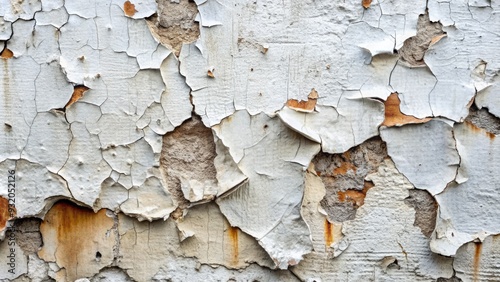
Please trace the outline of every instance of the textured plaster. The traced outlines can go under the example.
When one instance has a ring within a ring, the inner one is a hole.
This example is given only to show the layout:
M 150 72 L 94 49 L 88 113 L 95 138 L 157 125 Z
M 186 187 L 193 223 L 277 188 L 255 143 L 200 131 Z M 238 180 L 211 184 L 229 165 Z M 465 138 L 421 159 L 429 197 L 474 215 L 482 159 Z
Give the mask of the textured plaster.
M 498 264 L 499 202 L 498 190 L 500 113 L 499 85 L 500 5 L 496 1 L 476 0 L 402 2 L 391 0 L 336 1 L 122 0 L 89 1 L 0 0 L 0 171 L 5 179 L 0 189 L 0 281 L 450 281 L 496 281 Z M 15 252 L 15 272 L 5 267 Z

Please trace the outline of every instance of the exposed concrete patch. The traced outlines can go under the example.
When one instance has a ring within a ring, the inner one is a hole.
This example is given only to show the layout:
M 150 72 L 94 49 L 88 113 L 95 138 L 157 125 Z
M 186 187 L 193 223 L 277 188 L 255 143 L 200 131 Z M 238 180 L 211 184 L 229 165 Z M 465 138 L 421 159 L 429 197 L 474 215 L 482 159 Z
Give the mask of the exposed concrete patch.
M 424 60 L 423 60 L 425 52 L 426 52 L 432 42 L 440 39 L 440 37 L 446 34 L 442 28 L 442 24 L 438 22 L 431 22 L 429 18 L 429 14 L 427 12 L 424 14 L 419 16 L 417 27 L 417 35 L 409 38 L 404 43 L 402 48 L 398 51 L 402 60 L 408 63 L 413 66 L 424 66 L 425 64 Z
M 434 230 L 435 226 L 438 206 L 436 201 L 432 195 L 428 192 L 424 190 L 413 189 L 409 191 L 409 197 L 405 199 L 405 203 L 414 208 L 416 213 L 415 216 L 414 226 L 418 226 L 421 230 L 423 234 L 429 238 Z
M 167 184 L 167 189 L 172 195 L 174 201 L 182 210 L 187 208 L 191 205 L 190 198 L 195 203 L 199 196 L 191 194 L 199 190 L 203 191 L 202 200 L 210 200 L 214 194 L 205 194 L 204 192 L 216 191 L 217 187 L 216 170 L 214 163 L 216 152 L 213 136 L 211 129 L 205 127 L 198 117 L 193 117 L 192 119 L 185 122 L 172 132 L 166 134 L 163 138 L 163 146 L 160 164 Z
M 370 188 L 370 183 L 365 182 L 365 177 L 370 173 L 376 172 L 378 167 L 387 156 L 386 144 L 378 137 L 374 137 L 342 154 L 329 154 L 321 152 L 312 161 L 315 167 L 317 175 L 321 177 L 326 189 L 326 195 L 321 202 L 321 206 L 325 209 L 331 221 L 342 222 L 348 220 L 354 219 L 356 213 L 356 209 L 363 204 L 363 200 L 367 190 Z
M 464 120 L 470 122 L 478 127 L 486 130 L 496 135 L 500 134 L 500 119 L 489 112 L 487 108 L 478 109 L 474 103 L 469 109 L 469 116 Z
M 15 224 L 15 230 L 16 242 L 20 247 L 24 251 L 25 255 L 30 255 L 34 254 L 39 251 L 39 250 L 42 245 L 42 237 L 40 231 L 40 226 L 41 220 L 37 218 L 26 218 L 22 219 L 16 219 Z
M 198 13 L 198 9 L 196 3 L 191 0 L 181 0 L 177 1 L 165 0 L 158 0 L 158 14 L 148 18 L 148 24 L 153 34 L 161 43 L 174 50 L 175 54 L 178 56 L 183 43 L 191 43 L 197 40 L 200 34 L 199 24 L 195 22 L 195 18 Z

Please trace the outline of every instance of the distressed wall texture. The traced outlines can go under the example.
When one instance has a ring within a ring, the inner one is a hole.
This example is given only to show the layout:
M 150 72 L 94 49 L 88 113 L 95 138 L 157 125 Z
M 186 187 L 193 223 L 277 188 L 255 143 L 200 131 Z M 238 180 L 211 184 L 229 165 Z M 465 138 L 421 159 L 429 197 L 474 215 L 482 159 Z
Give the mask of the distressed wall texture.
M 442 281 L 500 281 L 500 137 L 500 0 L 361 1 L 287 0 L 0 0 L 0 173 L 0 281 Z

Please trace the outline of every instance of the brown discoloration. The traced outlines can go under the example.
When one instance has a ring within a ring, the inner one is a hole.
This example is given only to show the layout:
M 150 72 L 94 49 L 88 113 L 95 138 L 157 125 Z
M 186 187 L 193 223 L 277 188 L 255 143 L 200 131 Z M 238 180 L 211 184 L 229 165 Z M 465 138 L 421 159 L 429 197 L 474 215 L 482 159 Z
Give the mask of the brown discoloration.
M 365 9 L 369 8 L 372 2 L 372 0 L 362 0 L 362 5 Z
M 495 134 L 485 130 L 477 126 L 473 123 L 469 121 L 465 121 L 466 126 L 470 128 L 474 133 L 481 134 L 481 133 L 484 134 L 492 141 L 496 138 L 496 135 Z
M 496 135 L 500 134 L 500 118 L 490 113 L 487 108 L 479 109 L 474 103 L 474 97 L 471 104 L 469 108 L 469 114 L 465 120 L 465 122 L 471 123 L 477 127 L 485 130 Z
M 388 127 L 395 126 L 400 126 L 406 124 L 424 123 L 432 119 L 430 118 L 419 119 L 412 116 L 407 115 L 403 114 L 400 110 L 400 100 L 397 93 L 391 93 L 387 99 L 384 104 L 385 106 L 385 117 L 384 122 L 381 124 Z
M 479 278 L 480 261 L 481 257 L 482 247 L 482 243 L 480 242 L 476 242 L 474 243 L 475 249 L 473 264 L 473 281 L 475 282 L 480 281 Z
M 334 227 L 332 223 L 330 223 L 325 217 L 324 226 L 324 238 L 326 247 L 330 247 L 331 245 L 334 241 Z
M 487 131 L 486 134 L 489 138 L 491 140 L 495 139 L 496 135 L 492 133 Z
M 215 78 L 214 72 L 213 74 L 214 69 L 209 69 L 207 72 L 207 76 L 211 78 Z
M 0 57 L 4 59 L 9 59 L 13 57 L 14 55 L 12 51 L 7 48 L 6 48 L 0 53 Z
M 364 189 L 360 191 L 358 190 L 349 189 L 345 191 L 340 191 L 337 193 L 339 201 L 343 202 L 347 201 L 352 203 L 358 208 L 364 204 L 364 200 L 366 196 L 368 190 L 374 186 L 373 182 L 365 181 Z
M 74 91 L 71 98 L 65 106 L 64 108 L 66 109 L 67 108 L 80 99 L 84 96 L 84 94 L 89 88 L 85 86 L 81 85 L 78 85 L 74 87 Z
M 2 231 L 6 228 L 7 222 L 7 221 L 11 219 L 9 211 L 9 204 L 8 199 L 6 199 L 2 197 L 0 197 L 0 231 Z
M 109 236 L 108 231 L 113 229 L 114 220 L 106 215 L 106 210 L 101 210 L 95 214 L 91 209 L 87 209 L 66 201 L 56 203 L 49 211 L 40 226 L 40 230 L 44 239 L 44 245 L 38 253 L 41 258 L 47 261 L 56 261 L 59 266 L 66 269 L 66 277 L 68 281 L 73 281 L 79 278 L 94 275 L 93 271 L 97 271 L 112 261 L 114 240 L 114 231 Z M 101 255 L 100 261 L 96 261 L 95 255 L 98 251 Z
M 130 2 L 131 1 L 128 1 L 124 2 L 124 12 L 127 16 L 132 17 L 135 13 L 136 12 L 135 5 Z
M 310 112 L 314 111 L 317 101 L 317 100 L 319 96 L 316 90 L 313 88 L 309 94 L 308 96 L 308 100 L 306 101 L 293 99 L 289 99 L 286 104 L 289 108 L 293 109 L 300 112 Z
M 239 261 L 239 246 L 238 233 L 239 231 L 237 227 L 229 226 L 228 231 L 228 235 L 231 243 L 232 249 L 232 253 L 231 264 L 235 266 L 237 266 Z

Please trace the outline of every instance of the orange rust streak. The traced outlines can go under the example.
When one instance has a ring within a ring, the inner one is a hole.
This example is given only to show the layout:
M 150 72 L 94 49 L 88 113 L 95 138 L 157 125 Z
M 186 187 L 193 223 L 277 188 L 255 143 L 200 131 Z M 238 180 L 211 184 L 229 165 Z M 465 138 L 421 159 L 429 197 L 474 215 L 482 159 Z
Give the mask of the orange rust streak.
M 482 243 L 480 242 L 475 242 L 475 250 L 473 266 L 473 281 L 475 282 L 479 281 L 479 273 L 480 261 L 482 249 Z
M 364 200 L 366 196 L 368 190 L 374 186 L 373 183 L 369 182 L 370 181 L 365 181 L 363 190 L 359 191 L 360 190 L 349 189 L 345 191 L 341 191 L 337 192 L 338 197 L 339 201 L 343 202 L 348 201 L 353 203 L 356 207 L 360 207 L 364 204 Z
M 390 126 L 401 125 L 412 123 L 424 123 L 432 119 L 430 118 L 419 119 L 412 116 L 407 115 L 403 114 L 400 110 L 400 100 L 397 93 L 391 93 L 388 97 L 384 104 L 385 106 L 385 117 L 384 121 L 382 125 L 390 127 Z
M 74 87 L 74 91 L 71 98 L 65 106 L 64 108 L 67 108 L 74 103 L 84 96 L 84 93 L 89 89 L 88 87 L 79 85 Z
M 474 124 L 468 121 L 466 121 L 465 124 L 475 133 L 479 133 L 484 132 L 485 134 L 490 140 L 494 140 L 496 137 L 496 135 L 490 132 L 485 130 L 478 127 Z
M 82 263 L 82 256 L 86 256 L 86 252 L 95 252 L 94 248 L 98 247 L 97 243 L 99 238 L 113 225 L 113 219 L 107 216 L 105 209 L 101 209 L 99 212 L 95 213 L 90 209 L 78 206 L 68 201 L 60 201 L 55 204 L 47 213 L 40 227 L 40 230 L 44 239 L 57 242 L 57 248 L 55 252 L 56 259 L 59 264 L 66 269 L 69 280 L 73 281 L 77 278 L 77 265 Z M 42 257 L 46 250 L 42 247 L 38 254 Z M 55 238 L 51 238 L 48 234 L 55 234 Z
M 134 15 L 136 11 L 135 9 L 135 5 L 130 2 L 131 1 L 128 1 L 124 2 L 124 11 L 126 15 L 131 17 L 132 16 Z
M 324 234 L 326 247 L 330 247 L 334 240 L 333 226 L 325 217 L 324 226 Z
M 0 53 L 0 57 L 4 59 L 9 59 L 13 57 L 14 55 L 12 51 L 7 48 L 6 48 Z
M 239 228 L 230 226 L 228 230 L 229 237 L 231 242 L 233 254 L 232 252 L 232 264 L 234 265 L 238 265 L 239 249 L 238 230 L 238 229 Z
M 8 199 L 6 199 L 2 197 L 0 197 L 0 231 L 4 230 L 7 224 L 7 222 L 10 218 L 11 219 L 9 211 L 9 204 Z
M 372 0 L 362 0 L 362 5 L 365 9 L 369 8 L 372 2 Z

